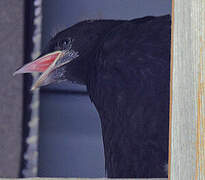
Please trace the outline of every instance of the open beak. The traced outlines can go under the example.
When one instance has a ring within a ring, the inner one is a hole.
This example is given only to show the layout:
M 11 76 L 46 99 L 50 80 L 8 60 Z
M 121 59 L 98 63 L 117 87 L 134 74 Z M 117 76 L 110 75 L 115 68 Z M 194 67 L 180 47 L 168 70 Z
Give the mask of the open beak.
M 41 76 L 40 76 L 31 89 L 31 90 L 35 90 L 37 88 L 41 86 L 41 85 L 46 79 L 50 73 L 58 67 L 63 65 L 66 63 L 56 63 L 58 62 L 60 58 L 64 56 L 64 52 L 62 51 L 57 51 L 50 53 L 43 56 L 25 65 L 17 70 L 13 75 L 14 75 L 22 73 L 42 72 Z

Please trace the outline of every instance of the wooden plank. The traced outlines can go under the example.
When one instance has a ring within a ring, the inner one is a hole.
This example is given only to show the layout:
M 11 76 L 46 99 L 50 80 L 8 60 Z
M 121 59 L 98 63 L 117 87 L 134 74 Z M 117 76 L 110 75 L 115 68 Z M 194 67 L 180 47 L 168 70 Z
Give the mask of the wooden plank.
M 172 77 L 171 96 L 172 94 L 171 105 L 170 128 L 171 132 L 170 151 L 171 155 L 169 163 L 169 179 L 174 180 L 190 180 L 194 179 L 201 180 L 205 180 L 205 0 L 174 0 L 173 13 L 173 24 L 172 31 L 173 29 L 172 44 Z

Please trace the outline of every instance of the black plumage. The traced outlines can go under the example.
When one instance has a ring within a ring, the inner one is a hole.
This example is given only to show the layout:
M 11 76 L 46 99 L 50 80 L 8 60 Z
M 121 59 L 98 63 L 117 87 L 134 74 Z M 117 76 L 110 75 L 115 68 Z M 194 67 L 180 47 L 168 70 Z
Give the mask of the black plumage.
M 101 118 L 102 129 L 105 155 L 105 162 L 109 178 L 110 177 L 167 177 L 165 169 L 165 165 L 168 161 L 168 129 L 169 107 L 169 78 L 170 56 L 170 16 L 163 17 L 138 19 L 126 22 L 114 28 L 111 32 L 107 34 L 99 48 L 96 57 L 92 70 L 89 77 L 88 88 L 89 94 L 97 109 Z
M 115 177 L 119 178 L 132 177 L 142 178 L 167 177 L 167 173 L 165 169 L 168 159 L 168 130 L 169 108 L 169 87 L 170 65 L 170 40 L 171 20 L 169 15 L 157 17 L 147 17 L 130 20 L 106 20 L 84 21 L 73 26 L 57 34 L 49 43 L 43 54 L 58 50 L 67 50 L 69 45 L 69 50 L 74 50 L 79 56 L 68 63 L 52 71 L 49 76 L 46 84 L 54 81 L 69 80 L 86 85 L 92 102 L 94 103 L 101 119 L 102 133 L 103 137 L 105 160 L 105 164 L 108 177 Z

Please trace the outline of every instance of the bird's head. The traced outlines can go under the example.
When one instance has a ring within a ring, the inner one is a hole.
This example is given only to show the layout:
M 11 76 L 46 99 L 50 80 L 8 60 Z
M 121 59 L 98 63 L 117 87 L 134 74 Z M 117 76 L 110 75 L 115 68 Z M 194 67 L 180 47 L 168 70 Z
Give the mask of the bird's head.
M 77 24 L 56 34 L 49 42 L 46 48 L 44 49 L 42 54 L 35 60 L 25 65 L 17 70 L 14 74 L 39 72 L 42 74 L 39 78 L 35 83 L 32 88 L 33 90 L 43 85 L 61 81 L 68 80 L 82 84 L 86 84 L 87 74 L 90 69 L 89 65 L 94 59 L 94 54 L 101 40 L 106 33 L 113 27 L 122 21 L 104 20 L 96 20 L 94 21 L 84 21 Z

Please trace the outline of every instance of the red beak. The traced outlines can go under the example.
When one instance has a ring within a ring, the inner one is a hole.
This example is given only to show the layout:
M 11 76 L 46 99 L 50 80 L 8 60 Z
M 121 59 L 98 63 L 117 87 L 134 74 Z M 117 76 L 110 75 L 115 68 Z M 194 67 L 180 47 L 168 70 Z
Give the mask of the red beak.
M 37 59 L 25 65 L 19 69 L 14 73 L 14 75 L 22 73 L 27 73 L 38 72 L 42 72 L 46 71 L 53 62 L 58 59 L 61 54 L 61 51 L 58 51 L 51 53 Z
M 37 81 L 36 81 L 31 90 L 35 90 L 37 88 L 41 86 L 41 85 L 51 72 L 55 69 L 55 65 L 56 63 L 63 53 L 62 51 L 57 51 L 50 53 L 45 55 L 45 56 L 39 58 L 25 65 L 16 71 L 13 75 L 15 75 L 21 73 L 26 73 L 39 72 L 43 72 Z
M 79 52 L 70 53 L 66 53 L 66 51 L 57 51 L 50 53 L 43 56 L 25 65 L 19 69 L 13 74 L 15 75 L 21 73 L 27 73 L 38 72 L 42 72 L 41 76 L 38 79 L 34 84 L 31 90 L 33 90 L 43 85 L 45 81 L 48 77 L 55 69 L 59 68 L 64 65 L 70 62 L 75 58 L 79 56 L 78 53 Z

